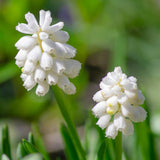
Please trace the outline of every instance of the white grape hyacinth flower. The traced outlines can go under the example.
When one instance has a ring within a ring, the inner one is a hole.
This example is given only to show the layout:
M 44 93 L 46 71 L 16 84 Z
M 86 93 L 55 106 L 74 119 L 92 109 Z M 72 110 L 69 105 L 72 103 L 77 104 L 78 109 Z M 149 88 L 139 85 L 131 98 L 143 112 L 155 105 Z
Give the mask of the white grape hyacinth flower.
M 19 51 L 15 58 L 16 60 L 16 64 L 18 67 L 22 67 L 22 72 L 21 77 L 24 82 L 23 86 L 29 91 L 37 84 L 36 93 L 39 96 L 44 96 L 48 91 L 50 85 L 57 85 L 67 94 L 75 94 L 76 90 L 75 86 L 70 82 L 69 78 L 73 78 L 77 76 L 81 68 L 81 64 L 79 61 L 72 59 L 76 53 L 76 49 L 70 45 L 65 43 L 69 40 L 69 36 L 67 32 L 61 30 L 65 23 L 61 22 L 51 25 L 52 20 L 50 11 L 40 10 L 39 15 L 39 25 L 35 17 L 32 13 L 28 12 L 25 16 L 25 18 L 28 24 L 21 23 L 16 26 L 16 30 L 29 35 L 22 37 L 18 41 L 15 45 Z
M 118 131 L 120 131 L 125 135 L 132 135 L 134 130 L 134 128 L 132 122 L 141 122 L 145 120 L 147 114 L 145 110 L 141 107 L 139 105 L 143 104 L 143 103 L 145 99 L 142 93 L 137 87 L 137 80 L 134 76 L 128 77 L 127 78 L 126 74 L 122 73 L 121 67 L 115 67 L 114 71 L 109 73 L 104 77 L 100 83 L 100 91 L 96 92 L 94 96 L 93 95 L 93 100 L 98 103 L 92 109 L 94 115 L 98 118 L 97 124 L 100 128 L 105 129 L 106 127 L 105 135 L 106 133 L 106 137 L 110 138 L 115 139 L 118 133 Z

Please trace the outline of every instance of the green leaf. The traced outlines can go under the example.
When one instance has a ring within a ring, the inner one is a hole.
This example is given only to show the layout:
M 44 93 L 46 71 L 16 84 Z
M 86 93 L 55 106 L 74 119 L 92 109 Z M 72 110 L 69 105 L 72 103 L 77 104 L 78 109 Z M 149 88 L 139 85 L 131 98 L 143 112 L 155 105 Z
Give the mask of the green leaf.
M 50 160 L 50 158 L 47 152 L 45 147 L 41 136 L 37 125 L 38 124 L 34 123 L 32 125 L 32 129 L 35 136 L 35 143 L 38 149 L 45 159 L 46 160 Z
M 22 144 L 24 148 L 27 153 L 27 154 L 34 153 L 38 152 L 38 151 L 35 146 L 24 139 L 22 140 Z
M 69 100 L 67 98 L 57 86 L 52 86 L 52 87 L 54 94 L 55 97 L 58 105 L 59 105 L 59 108 L 62 114 L 64 119 L 67 124 L 69 132 L 72 137 L 74 143 L 76 147 L 78 152 L 81 156 L 82 159 L 85 160 L 86 158 L 85 159 L 86 154 L 82 146 L 76 130 L 75 126 L 71 117 L 67 108 L 68 108 L 68 105 L 70 105 Z
M 28 142 L 29 142 L 34 145 L 35 145 L 33 134 L 31 131 L 28 135 Z
M 34 153 L 30 154 L 21 159 L 22 160 L 43 160 L 43 158 L 41 154 L 39 153 Z
M 27 155 L 27 153 L 24 148 L 21 142 L 18 144 L 17 151 L 16 155 L 17 159 L 18 160 L 22 160 L 20 159 Z
M 11 61 L 13 62 L 10 62 L 4 66 L 1 66 L 0 71 L 0 83 L 2 83 L 8 80 L 13 77 L 17 74 L 18 74 L 18 68 L 15 64 L 15 62 Z
M 11 160 L 12 158 L 11 157 L 10 144 L 9 135 L 8 126 L 6 125 L 4 125 L 2 129 L 2 154 L 6 154 L 9 158 Z
M 103 142 L 99 149 L 97 156 L 97 160 L 104 160 L 104 156 L 106 151 L 107 146 L 106 148 L 106 144 L 107 143 Z M 108 158 L 107 160 L 109 160 Z
M 65 148 L 67 156 L 69 160 L 80 160 L 78 156 L 78 154 L 76 150 L 76 146 L 74 146 L 74 144 L 70 135 L 68 131 L 68 130 L 65 125 L 62 124 L 61 127 L 61 134 L 65 144 Z

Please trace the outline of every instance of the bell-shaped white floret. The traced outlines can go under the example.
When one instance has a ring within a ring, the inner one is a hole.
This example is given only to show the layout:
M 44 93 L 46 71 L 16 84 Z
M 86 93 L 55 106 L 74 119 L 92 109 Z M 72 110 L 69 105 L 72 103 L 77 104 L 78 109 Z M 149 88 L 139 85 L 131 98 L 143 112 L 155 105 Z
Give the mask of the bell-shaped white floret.
M 118 131 L 115 125 L 113 124 L 115 123 L 110 123 L 108 126 L 108 127 L 105 132 L 106 136 L 106 137 L 110 138 L 115 139 L 116 135 L 117 137 Z
M 18 48 L 16 49 L 29 49 L 33 47 L 37 42 L 36 39 L 30 36 L 25 36 L 21 38 L 20 38 L 16 44 L 14 45 Z
M 33 78 L 33 77 L 32 73 L 31 75 L 28 75 L 25 80 L 23 85 L 28 91 L 32 89 L 36 84 L 36 83 Z
M 58 75 L 52 71 L 49 71 L 46 78 L 49 85 L 53 85 L 57 84 L 58 80 Z
M 79 73 L 81 68 L 81 63 L 78 61 L 71 59 L 66 59 L 62 62 L 64 62 L 65 69 L 64 73 L 69 77 L 71 78 L 75 78 Z
M 53 61 L 53 71 L 59 75 L 62 75 L 65 70 L 66 69 L 64 64 L 63 61 L 57 58 L 54 58 Z
M 53 65 L 53 60 L 52 56 L 45 52 L 43 52 L 40 60 L 40 66 L 45 70 L 51 70 Z
M 106 114 L 106 107 L 107 109 L 106 103 L 107 102 L 103 101 L 98 103 L 92 108 L 93 113 L 96 117 L 100 117 Z
M 15 58 L 16 60 L 21 61 L 25 61 L 26 60 L 28 51 L 26 50 L 20 49 Z
M 111 116 L 109 115 L 103 115 L 105 116 L 101 116 L 97 122 L 96 124 L 101 128 L 103 129 L 107 127 L 111 118 Z
M 36 45 L 38 46 L 36 46 L 28 53 L 28 57 L 27 57 L 29 61 L 31 61 L 36 64 L 40 59 L 42 54 L 41 51 L 40 46 Z
M 43 96 L 49 91 L 49 87 L 48 83 L 47 83 L 44 81 L 40 83 L 39 82 L 37 87 L 36 90 L 36 94 L 39 96 Z
M 36 65 L 35 67 L 36 64 L 31 61 L 27 59 L 23 68 L 23 73 L 28 74 L 32 73 L 35 69 Z
M 69 34 L 67 32 L 63 31 L 58 31 L 54 33 L 53 33 L 51 37 L 51 39 L 55 42 L 66 43 L 69 39 Z
M 65 93 L 70 94 L 75 94 L 76 90 L 75 86 L 73 85 L 65 75 L 61 75 L 63 76 L 59 76 L 59 79 L 57 85 L 58 83 L 59 88 L 61 88 Z
M 36 68 L 34 75 L 34 79 L 37 83 L 40 82 L 44 81 L 46 77 L 46 73 L 40 66 Z

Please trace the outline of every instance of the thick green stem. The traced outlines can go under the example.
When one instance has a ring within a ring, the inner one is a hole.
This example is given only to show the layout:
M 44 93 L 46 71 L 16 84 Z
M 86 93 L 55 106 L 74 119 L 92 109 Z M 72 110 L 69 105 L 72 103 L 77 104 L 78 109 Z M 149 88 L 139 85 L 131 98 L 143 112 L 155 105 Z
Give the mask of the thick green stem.
M 116 160 L 122 160 L 122 132 L 119 132 L 117 138 L 116 136 L 115 144 L 116 158 Z
M 69 131 L 69 132 L 73 139 L 73 141 L 78 152 L 81 157 L 82 160 L 86 160 L 85 155 L 86 155 L 84 150 L 82 146 L 76 130 L 76 128 L 70 115 L 67 108 L 67 99 L 64 98 L 64 94 L 62 93 L 58 87 L 54 86 L 52 87 L 53 89 L 54 95 L 56 99 L 57 103 L 59 106 L 59 108 L 62 114 L 64 119 L 67 124 Z

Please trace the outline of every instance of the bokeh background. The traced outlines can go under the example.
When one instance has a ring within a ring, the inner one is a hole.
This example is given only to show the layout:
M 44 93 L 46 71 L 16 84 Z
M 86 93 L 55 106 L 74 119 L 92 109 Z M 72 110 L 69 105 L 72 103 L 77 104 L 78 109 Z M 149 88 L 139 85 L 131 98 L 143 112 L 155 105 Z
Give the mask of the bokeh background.
M 148 127 L 153 134 L 155 151 L 160 147 L 160 0 L 69 0 L 0 0 L 0 126 L 5 123 L 9 124 L 13 155 L 19 141 L 27 136 L 28 132 L 32 129 L 32 123 L 37 123 L 43 138 L 45 146 L 52 157 L 64 157 L 64 147 L 59 130 L 63 119 L 58 108 L 51 89 L 45 97 L 39 97 L 35 95 L 35 89 L 27 92 L 24 87 L 20 77 L 21 71 L 15 64 L 15 57 L 17 50 L 14 45 L 19 38 L 24 35 L 15 30 L 16 25 L 25 21 L 24 15 L 29 11 L 35 15 L 38 20 L 39 9 L 51 10 L 54 24 L 59 21 L 63 21 L 65 25 L 63 30 L 67 31 L 70 35 L 70 39 L 68 43 L 74 46 L 77 50 L 76 59 L 82 63 L 82 69 L 79 76 L 72 80 L 77 88 L 77 93 L 73 96 L 68 97 L 72 102 L 72 106 L 70 109 L 70 113 L 73 117 L 82 140 L 84 136 L 84 125 L 90 116 L 90 110 L 93 106 L 92 96 L 98 89 L 98 85 L 102 78 L 108 71 L 112 71 L 115 66 L 121 66 L 123 70 L 129 75 L 137 77 L 139 86 L 143 91 L 146 97 L 148 106 L 148 114 L 149 120 Z M 130 138 L 130 144 L 134 140 Z M 138 158 L 143 160 L 143 156 Z M 160 156 L 157 151 L 157 157 Z M 136 159 L 133 155 L 132 159 Z

